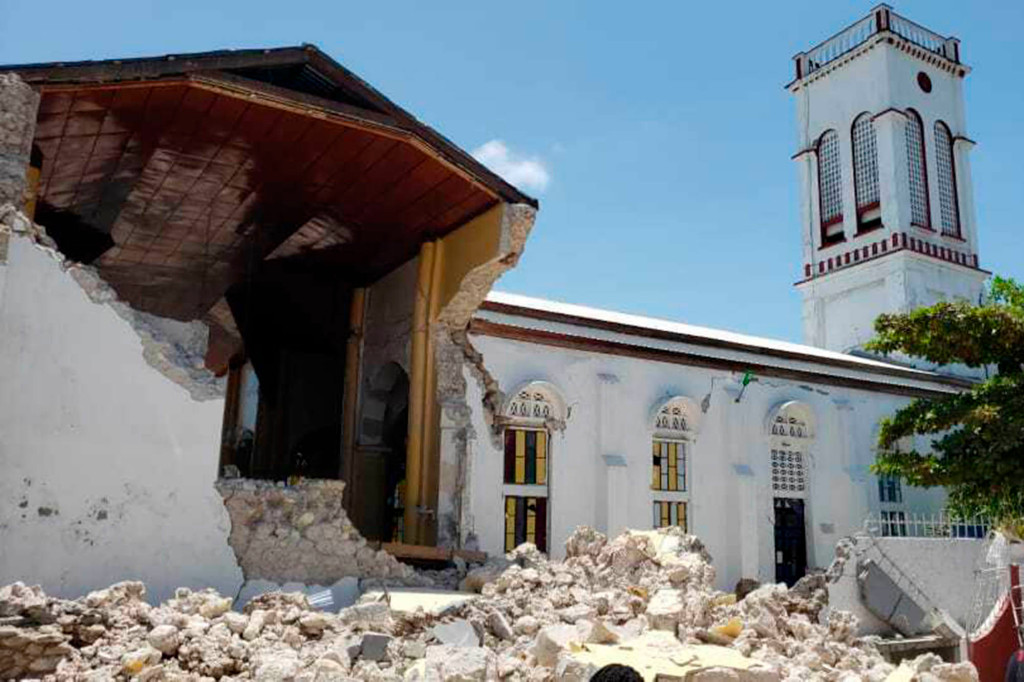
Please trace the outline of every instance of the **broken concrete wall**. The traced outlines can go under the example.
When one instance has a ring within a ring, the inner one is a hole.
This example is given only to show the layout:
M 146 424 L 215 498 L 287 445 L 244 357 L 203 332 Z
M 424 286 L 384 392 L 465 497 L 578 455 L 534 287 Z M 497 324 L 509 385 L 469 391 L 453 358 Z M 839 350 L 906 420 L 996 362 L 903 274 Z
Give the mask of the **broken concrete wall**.
M 480 354 L 474 347 L 466 331 L 471 319 L 497 280 L 516 265 L 524 249 L 536 217 L 536 209 L 524 204 L 502 205 L 496 248 L 488 260 L 476 264 L 463 274 L 430 330 L 433 340 L 437 380 L 437 398 L 440 408 L 437 532 L 438 543 L 445 546 L 460 545 L 467 535 L 461 530 L 466 522 L 471 491 L 467 483 L 472 465 L 472 454 L 468 443 L 476 436 L 471 418 L 475 409 L 488 414 L 500 398 L 495 394 L 496 385 Z M 481 397 L 471 398 L 467 390 L 467 379 L 477 384 Z M 448 239 L 458 239 L 457 233 Z M 446 251 L 452 247 L 446 242 Z
M 214 486 L 224 400 L 198 401 L 146 362 L 139 335 L 111 305 L 97 305 L 62 265 L 30 237 L 15 235 L 10 240 L 7 263 L 0 266 L 0 543 L 0 583 L 22 580 L 41 584 L 50 593 L 72 597 L 121 579 L 145 580 L 155 601 L 167 598 L 178 585 L 211 586 L 233 595 L 243 578 L 227 541 L 230 522 Z
M 985 558 L 990 542 L 979 539 L 885 537 L 872 539 L 865 535 L 854 539 L 854 554 L 845 564 L 841 575 L 837 581 L 829 585 L 829 600 L 830 608 L 852 612 L 859 619 L 859 634 L 890 634 L 893 628 L 868 611 L 861 598 L 857 578 L 857 560 L 871 560 L 895 578 L 912 581 L 920 593 L 915 590 L 908 592 L 912 598 L 919 599 L 921 592 L 930 604 L 922 604 L 923 608 L 937 607 L 947 611 L 960 626 L 967 628 L 975 615 L 973 611 L 979 577 L 978 571 L 985 566 Z M 886 559 L 890 560 L 898 566 L 903 576 L 896 573 Z
M 217 484 L 231 519 L 230 543 L 236 554 L 247 581 L 268 580 L 277 583 L 294 582 L 329 585 L 347 577 L 370 578 L 387 578 L 396 582 L 415 584 L 417 580 L 413 570 L 385 552 L 371 548 L 350 521 L 343 507 L 344 482 L 333 480 L 304 480 L 294 486 L 271 481 L 242 479 L 221 479 Z
M 15 75 L 8 73 L 0 75 L 0 205 L 10 202 L 20 207 L 23 203 L 26 186 L 26 173 L 28 169 L 40 95 Z

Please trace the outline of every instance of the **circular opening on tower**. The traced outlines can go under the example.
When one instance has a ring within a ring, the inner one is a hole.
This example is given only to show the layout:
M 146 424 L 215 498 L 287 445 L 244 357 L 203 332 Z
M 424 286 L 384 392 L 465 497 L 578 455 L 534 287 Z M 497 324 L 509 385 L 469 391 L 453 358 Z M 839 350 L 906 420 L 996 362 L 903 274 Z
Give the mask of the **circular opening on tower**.
M 932 83 L 930 78 L 927 74 L 923 72 L 919 72 L 917 76 L 917 82 L 922 91 L 926 93 L 930 93 L 932 89 Z

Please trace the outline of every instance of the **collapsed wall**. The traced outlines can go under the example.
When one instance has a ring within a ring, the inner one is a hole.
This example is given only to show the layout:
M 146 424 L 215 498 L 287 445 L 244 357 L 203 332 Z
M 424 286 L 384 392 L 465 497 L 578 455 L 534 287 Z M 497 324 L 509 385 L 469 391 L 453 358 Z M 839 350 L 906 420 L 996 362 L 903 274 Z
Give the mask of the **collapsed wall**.
M 566 561 L 548 561 L 531 545 L 522 545 L 509 555 L 461 573 L 463 587 L 481 594 L 437 608 L 398 609 L 396 594 L 367 593 L 362 601 L 335 614 L 316 611 L 302 594 L 268 594 L 257 598 L 240 613 L 231 610 L 231 600 L 210 591 L 179 590 L 174 598 L 155 608 L 143 602 L 140 583 L 122 583 L 72 602 L 49 598 L 38 589 L 15 585 L 0 589 L 0 678 L 12 678 L 30 670 L 47 680 L 170 679 L 377 680 L 381 681 L 586 680 L 605 662 L 625 663 L 639 669 L 647 679 L 760 682 L 832 680 L 967 682 L 979 679 L 971 664 L 948 664 L 930 654 L 896 671 L 869 641 L 855 637 L 856 620 L 844 612 L 825 610 L 824 576 L 810 577 L 789 591 L 782 585 L 762 585 L 737 601 L 735 596 L 713 591 L 714 571 L 700 541 L 678 529 L 626 533 L 611 541 L 589 528 L 581 528 L 566 542 Z
M 382 550 L 374 550 L 352 525 L 343 507 L 344 482 L 335 480 L 306 480 L 287 486 L 279 482 L 242 479 L 220 479 L 215 486 L 223 497 L 231 523 L 229 542 L 236 555 L 246 580 L 266 580 L 275 583 L 298 582 L 308 584 L 330 585 L 344 578 L 386 578 L 398 584 L 422 584 L 414 570 Z
M 197 354 L 172 340 L 168 342 L 152 320 L 140 319 L 152 344 L 124 318 L 125 309 L 99 281 L 84 288 L 76 278 L 91 277 L 88 269 L 68 264 L 39 228 L 9 206 L 0 207 L 0 233 L 7 237 L 4 261 L 0 270 L 0 484 L 0 583 L 29 578 L 55 595 L 76 596 L 117 579 L 145 579 L 153 599 L 166 599 L 178 585 L 211 586 L 233 595 L 243 579 L 227 541 L 230 520 L 214 487 L 224 401 L 209 394 L 202 400 L 152 367 L 157 357 L 186 382 L 192 381 L 176 361 L 194 366 Z M 195 334 L 185 329 L 184 338 L 194 340 Z

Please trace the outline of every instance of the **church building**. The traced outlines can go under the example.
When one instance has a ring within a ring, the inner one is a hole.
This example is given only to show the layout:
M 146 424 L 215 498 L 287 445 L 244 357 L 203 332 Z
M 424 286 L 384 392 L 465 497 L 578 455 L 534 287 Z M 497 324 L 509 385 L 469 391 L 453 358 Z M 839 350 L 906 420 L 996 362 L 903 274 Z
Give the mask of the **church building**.
M 978 300 L 988 274 L 979 264 L 964 103 L 960 45 L 879 5 L 858 22 L 794 58 L 790 90 L 796 109 L 802 252 L 792 258 L 803 302 L 804 345 L 491 291 L 525 249 L 539 204 L 314 46 L 0 67 L 0 548 L 0 582 L 40 583 L 49 594 L 72 597 L 122 579 L 144 580 L 154 601 L 183 585 L 237 594 L 246 581 L 329 585 L 341 579 L 406 576 L 393 558 L 497 555 L 528 541 L 555 557 L 578 524 L 612 534 L 627 528 L 683 527 L 706 542 L 724 589 L 742 578 L 791 582 L 830 561 L 836 541 L 874 519 L 883 534 L 902 535 L 912 515 L 942 511 L 943 491 L 915 489 L 869 473 L 880 421 L 913 398 L 946 395 L 970 387 L 971 373 L 864 353 L 875 316 L 951 299 Z
M 916 490 L 870 473 L 880 420 L 913 399 L 963 390 L 967 377 L 870 357 L 861 350 L 879 313 L 908 311 L 946 299 L 979 300 L 989 273 L 979 268 L 963 91 L 966 73 L 957 39 L 942 37 L 881 5 L 858 22 L 793 59 L 793 80 L 787 87 L 796 103 L 797 145 L 794 155 L 800 184 L 802 249 L 797 287 L 803 297 L 803 345 L 493 292 L 471 322 L 470 335 L 501 398 L 479 397 L 466 473 L 462 524 L 464 540 L 496 553 L 528 540 L 555 554 L 576 524 L 589 524 L 611 534 L 627 528 L 681 525 L 707 543 L 725 588 L 741 577 L 791 582 L 811 567 L 828 566 L 836 540 L 862 528 L 867 518 L 881 519 L 883 532 L 899 533 L 908 514 L 937 514 L 945 504 L 942 490 Z

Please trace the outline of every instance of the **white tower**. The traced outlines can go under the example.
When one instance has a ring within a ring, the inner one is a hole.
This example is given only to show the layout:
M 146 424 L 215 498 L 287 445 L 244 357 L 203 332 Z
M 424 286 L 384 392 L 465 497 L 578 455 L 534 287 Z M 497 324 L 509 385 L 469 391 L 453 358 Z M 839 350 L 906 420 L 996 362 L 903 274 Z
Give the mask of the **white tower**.
M 882 312 L 904 312 L 945 299 L 963 298 L 977 302 L 988 273 L 979 269 L 976 229 L 968 152 L 974 144 L 966 135 L 962 81 L 970 69 L 960 62 L 959 40 L 941 36 L 896 14 L 888 5 L 879 5 L 866 17 L 808 51 L 794 56 L 795 78 L 788 87 L 797 101 L 799 150 L 794 157 L 800 169 L 803 241 L 802 279 L 797 285 L 803 296 L 804 342 L 842 352 L 858 349 L 873 336 L 873 320 Z

